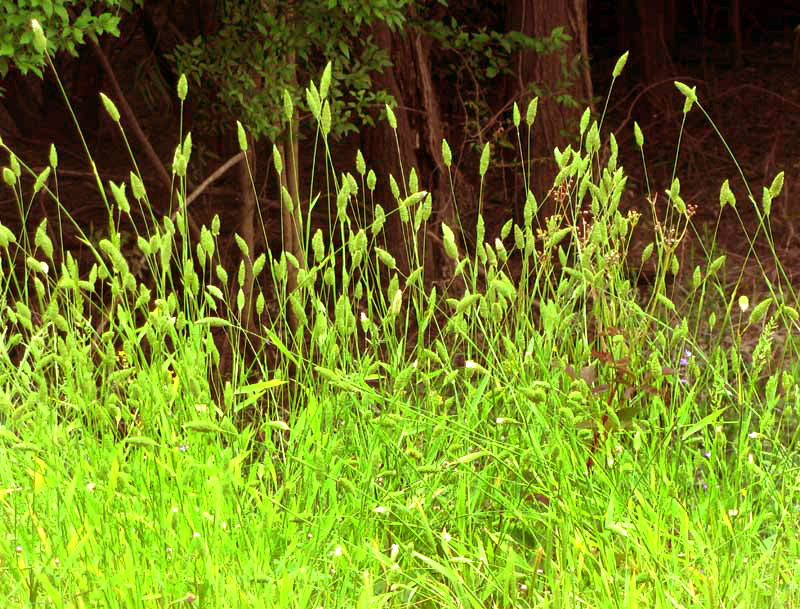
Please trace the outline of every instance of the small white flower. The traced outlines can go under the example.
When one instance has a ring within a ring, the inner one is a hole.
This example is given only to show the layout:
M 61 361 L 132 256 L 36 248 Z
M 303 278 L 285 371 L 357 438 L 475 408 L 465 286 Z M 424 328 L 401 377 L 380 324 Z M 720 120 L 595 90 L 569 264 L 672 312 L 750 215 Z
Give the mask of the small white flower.
M 738 300 L 738 304 L 740 309 L 742 312 L 746 312 L 748 310 L 749 306 L 749 298 L 745 295 L 741 295 Z

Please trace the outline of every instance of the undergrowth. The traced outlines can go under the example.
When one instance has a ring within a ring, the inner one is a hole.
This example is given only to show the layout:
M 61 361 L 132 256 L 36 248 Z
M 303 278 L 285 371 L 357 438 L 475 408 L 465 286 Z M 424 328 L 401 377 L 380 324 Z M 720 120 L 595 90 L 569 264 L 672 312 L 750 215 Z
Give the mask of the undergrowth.
M 207 607 L 785 607 L 800 604 L 798 449 L 797 300 L 770 240 L 770 203 L 781 194 L 782 174 L 765 190 L 748 234 L 771 245 L 778 278 L 763 277 L 767 294 L 752 303 L 713 238 L 693 268 L 680 269 L 679 247 L 696 230 L 676 178 L 663 196 L 650 191 L 654 229 L 639 261 L 628 255 L 639 217 L 618 207 L 627 183 L 613 136 L 602 145 L 601 125 L 586 112 L 580 123 L 580 146 L 554 153 L 560 170 L 551 193 L 558 213 L 540 219 L 538 201 L 528 192 L 521 224 L 509 219 L 498 235 L 486 235 L 482 217 L 474 236 L 431 220 L 435 203 L 413 172 L 391 178 L 397 200 L 389 212 L 371 203 L 376 176 L 358 155 L 355 174 L 334 172 L 335 159 L 324 153 L 333 230 L 311 230 L 311 206 L 304 208 L 301 255 L 250 252 L 242 238 L 235 239 L 244 262 L 230 274 L 220 263 L 221 229 L 218 217 L 193 240 L 185 200 L 192 136 L 181 134 L 173 165 L 179 207 L 174 214 L 156 218 L 135 162 L 127 185 L 96 180 L 108 212 L 108 231 L 99 241 L 86 234 L 58 195 L 58 153 L 51 148 L 50 165 L 38 175 L 9 149 L 3 176 L 24 218 L 44 195 L 51 204 L 51 219 L 18 234 L 0 225 L 2 316 L 0 359 L 0 593 L 13 607 L 165 607 L 184 603 Z M 445 282 L 424 284 L 420 239 L 431 228 L 452 271 Z M 384 231 L 388 213 L 400 215 L 411 272 L 402 274 Z M 72 223 L 93 257 L 85 266 L 58 245 L 60 226 Z M 331 73 L 326 69 L 316 94 L 319 150 L 327 150 L 324 104 Z M 520 151 L 536 117 L 536 101 L 512 115 Z M 122 250 L 121 222 L 136 227 L 137 268 Z M 253 298 L 259 326 L 254 334 L 239 323 L 248 298 Z M 638 265 L 653 264 L 654 278 L 644 294 L 637 285 Z M 737 208 L 727 181 L 720 193 L 720 211 Z M 686 100 L 685 113 L 700 105 L 692 88 L 676 83 Z M 221 344 L 233 345 L 234 362 L 228 369 L 219 361 Z M 252 296 L 243 288 L 250 255 L 256 283 Z M 486 147 L 478 168 L 482 182 L 492 160 Z M 666 216 L 658 217 L 657 195 L 668 199 Z M 636 141 L 645 162 L 644 136 L 636 125 Z M 103 98 L 112 119 L 121 123 L 112 101 Z M 372 209 L 369 221 L 353 209 Z M 755 331 L 752 349 L 742 344 Z

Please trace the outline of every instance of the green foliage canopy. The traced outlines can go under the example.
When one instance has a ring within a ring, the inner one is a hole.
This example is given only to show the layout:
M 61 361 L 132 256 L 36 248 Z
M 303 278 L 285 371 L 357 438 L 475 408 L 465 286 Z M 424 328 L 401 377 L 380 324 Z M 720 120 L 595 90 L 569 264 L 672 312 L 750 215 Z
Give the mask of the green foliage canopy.
M 199 96 L 205 100 L 197 105 L 207 113 L 200 117 L 216 131 L 226 130 L 232 117 L 240 119 L 257 138 L 264 135 L 274 140 L 279 137 L 282 127 L 283 90 L 288 90 L 294 104 L 302 110 L 309 109 L 303 102 L 305 83 L 317 76 L 329 60 L 334 67 L 329 97 L 331 115 L 338 118 L 332 126 L 332 133 L 340 135 L 356 129 L 351 119 L 369 122 L 368 108 L 381 106 L 390 99 L 386 92 L 373 92 L 370 72 L 383 70 L 391 64 L 386 52 L 377 46 L 368 34 L 371 24 L 382 22 L 393 29 L 405 24 L 404 10 L 412 0 L 331 1 L 311 1 L 276 3 L 266 7 L 263 2 L 225 2 L 219 7 L 221 27 L 209 37 L 197 37 L 192 43 L 178 46 L 171 56 L 178 70 L 200 86 Z
M 31 22 L 35 18 L 41 25 L 47 40 L 48 50 L 51 54 L 64 50 L 77 57 L 77 47 L 85 42 L 85 36 L 96 37 L 106 33 L 119 36 L 120 11 L 130 12 L 134 5 L 141 5 L 143 0 L 106 0 L 100 3 L 88 0 L 0 0 L 0 77 L 5 77 L 12 65 L 17 67 L 23 75 L 32 72 L 41 78 L 44 56 L 34 49 Z M 93 14 L 92 5 L 101 5 L 104 12 Z

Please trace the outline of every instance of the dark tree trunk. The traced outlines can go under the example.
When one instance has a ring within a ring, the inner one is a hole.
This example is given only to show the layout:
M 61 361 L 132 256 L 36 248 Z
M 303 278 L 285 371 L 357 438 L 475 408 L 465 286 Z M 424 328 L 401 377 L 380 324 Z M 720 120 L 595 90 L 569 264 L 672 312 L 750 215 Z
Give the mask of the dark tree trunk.
M 669 50 L 675 35 L 675 0 L 636 0 L 636 11 L 639 16 L 639 20 L 636 37 L 636 48 L 639 58 L 634 58 L 634 62 L 638 62 L 641 67 L 641 77 L 645 84 L 650 84 L 658 81 L 669 75 L 671 60 Z
M 660 101 L 665 88 L 671 91 L 673 87 L 672 80 L 668 77 L 673 73 L 670 49 L 674 41 L 676 25 L 676 9 L 674 0 L 636 0 L 636 10 L 638 17 L 634 38 L 634 46 L 631 59 L 634 66 L 639 65 L 639 83 L 647 87 L 653 87 L 645 99 L 653 109 L 663 109 L 663 105 Z M 657 83 L 664 83 L 656 88 Z
M 378 23 L 373 28 L 373 36 L 376 44 L 387 52 L 394 65 L 373 77 L 374 86 L 391 94 L 397 103 L 394 111 L 397 121 L 397 138 L 386 120 L 377 120 L 375 127 L 366 127 L 361 130 L 361 143 L 367 166 L 373 169 L 378 177 L 374 194 L 376 204 L 380 204 L 387 213 L 396 210 L 397 206 L 390 188 L 388 176 L 392 175 L 401 187 L 411 167 L 418 166 L 416 154 L 416 138 L 411 123 L 404 94 L 398 78 L 402 76 L 403 66 L 413 65 L 413 51 L 407 39 L 400 33 L 392 33 L 384 23 Z M 403 227 L 397 213 L 388 216 L 384 232 L 387 242 L 380 244 L 396 257 L 400 271 L 406 275 L 410 269 L 410 261 L 404 245 Z
M 420 262 L 424 267 L 426 281 L 430 282 L 448 275 L 444 268 L 446 258 L 441 251 L 441 222 L 445 222 L 458 233 L 457 206 L 474 206 L 474 194 L 468 182 L 457 169 L 453 168 L 452 175 L 455 191 L 455 199 L 451 191 L 449 172 L 442 159 L 441 149 L 444 132 L 441 101 L 432 74 L 430 62 L 431 40 L 421 33 L 410 28 L 393 34 L 385 25 L 379 24 L 373 28 L 374 39 L 380 46 L 388 51 L 394 67 L 386 70 L 375 78 L 375 86 L 390 92 L 396 101 L 397 134 L 400 155 L 394 133 L 385 121 L 372 128 L 362 130 L 362 143 L 367 161 L 381 177 L 375 192 L 376 201 L 393 210 L 397 208 L 386 177 L 391 172 L 399 184 L 406 182 L 413 166 L 419 178 L 420 188 L 432 192 L 433 212 L 427 224 L 416 236 L 420 247 Z M 385 231 L 390 250 L 397 258 L 402 272 L 412 271 L 408 248 L 403 246 L 411 237 L 409 225 L 401 225 L 396 213 Z M 406 194 L 401 184 L 401 194 Z
M 553 158 L 553 147 L 563 148 L 576 139 L 578 119 L 592 97 L 592 85 L 588 70 L 588 45 L 587 0 L 511 0 L 507 17 L 508 31 L 518 31 L 537 38 L 549 37 L 554 28 L 561 26 L 571 38 L 560 50 L 545 55 L 530 51 L 518 52 L 514 60 L 514 78 L 511 93 L 519 97 L 523 115 L 530 99 L 534 97 L 531 86 L 540 90 L 537 116 L 532 133 L 532 150 L 526 152 L 533 158 L 531 179 L 528 185 L 540 203 L 546 198 L 552 187 L 557 168 Z M 569 107 L 555 100 L 556 95 L 568 95 L 578 103 L 574 107 Z M 517 207 L 525 198 L 524 189 L 517 189 Z M 550 204 L 541 210 L 545 214 L 555 211 Z M 572 66 L 578 66 L 576 71 L 565 73 Z M 583 59 L 575 64 L 576 57 Z

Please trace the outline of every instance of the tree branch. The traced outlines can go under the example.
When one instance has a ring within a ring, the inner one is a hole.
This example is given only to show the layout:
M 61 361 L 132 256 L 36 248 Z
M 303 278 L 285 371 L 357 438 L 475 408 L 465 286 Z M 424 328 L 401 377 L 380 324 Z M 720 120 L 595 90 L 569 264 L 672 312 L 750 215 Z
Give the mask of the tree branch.
M 106 55 L 95 39 L 91 39 L 92 48 L 106 74 L 111 82 L 112 88 L 123 113 L 130 124 L 136 137 L 144 147 L 147 156 L 155 168 L 160 180 L 171 193 L 172 187 L 172 181 L 166 169 L 141 128 L 138 121 L 123 92 L 116 77 L 112 67 Z

